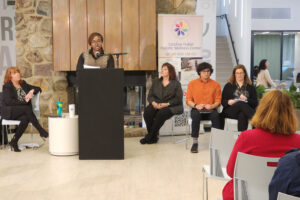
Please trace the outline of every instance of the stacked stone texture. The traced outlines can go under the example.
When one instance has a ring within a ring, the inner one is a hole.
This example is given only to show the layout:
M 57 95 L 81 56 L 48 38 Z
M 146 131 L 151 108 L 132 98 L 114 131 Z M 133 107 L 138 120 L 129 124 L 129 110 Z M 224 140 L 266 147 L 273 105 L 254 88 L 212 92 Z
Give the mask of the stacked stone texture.
M 17 48 L 16 47 L 17 59 L 17 65 L 20 69 L 23 79 L 27 81 L 28 83 L 42 88 L 42 93 L 40 99 L 40 105 L 41 117 L 40 121 L 42 125 L 47 128 L 48 126 L 48 115 L 56 113 L 56 101 L 60 98 L 64 104 L 63 108 L 64 112 L 67 112 L 68 99 L 66 73 L 64 72 L 53 72 L 52 51 L 52 19 L 51 0 L 17 0 L 16 3 L 16 17 L 15 15 Z

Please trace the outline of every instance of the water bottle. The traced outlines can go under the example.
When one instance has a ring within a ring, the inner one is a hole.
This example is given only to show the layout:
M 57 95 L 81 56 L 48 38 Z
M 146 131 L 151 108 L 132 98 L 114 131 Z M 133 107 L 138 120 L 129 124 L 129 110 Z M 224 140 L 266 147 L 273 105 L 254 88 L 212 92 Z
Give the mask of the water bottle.
M 63 104 L 60 100 L 60 97 L 58 102 L 56 102 L 57 108 L 57 115 L 62 116 L 62 112 Z

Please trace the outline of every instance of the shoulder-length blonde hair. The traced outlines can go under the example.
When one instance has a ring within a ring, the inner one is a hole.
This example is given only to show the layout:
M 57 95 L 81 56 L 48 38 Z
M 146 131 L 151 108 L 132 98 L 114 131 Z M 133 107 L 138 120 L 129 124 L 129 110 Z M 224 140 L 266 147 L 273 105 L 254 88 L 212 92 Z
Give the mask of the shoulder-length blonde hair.
M 6 73 L 4 77 L 4 84 L 5 84 L 11 81 L 11 74 L 18 73 L 20 74 L 20 78 L 21 78 L 19 83 L 21 84 L 22 83 L 22 79 L 20 71 L 18 67 L 13 66 L 8 68 L 7 67 Z
M 292 102 L 289 96 L 285 93 L 279 90 L 274 90 L 265 94 L 260 101 L 254 116 L 251 121 L 252 126 L 263 129 L 272 133 L 277 134 L 291 135 L 296 132 L 297 126 L 297 118 L 296 118 Z
M 248 76 L 247 70 L 246 69 L 244 65 L 238 64 L 233 70 L 232 74 L 228 81 L 229 82 L 233 85 L 235 82 L 236 84 L 236 80 L 235 73 L 237 69 L 242 69 L 245 75 L 244 78 L 244 83 L 247 83 L 248 85 L 252 85 L 252 83 Z

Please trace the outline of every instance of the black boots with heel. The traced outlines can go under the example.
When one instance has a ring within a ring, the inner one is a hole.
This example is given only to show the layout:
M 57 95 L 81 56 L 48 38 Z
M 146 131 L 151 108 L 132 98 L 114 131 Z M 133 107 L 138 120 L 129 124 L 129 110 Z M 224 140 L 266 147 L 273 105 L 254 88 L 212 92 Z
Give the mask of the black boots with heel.
M 11 149 L 11 151 L 17 152 L 21 152 L 21 151 L 18 147 L 18 139 L 14 136 L 10 142 L 9 144 Z

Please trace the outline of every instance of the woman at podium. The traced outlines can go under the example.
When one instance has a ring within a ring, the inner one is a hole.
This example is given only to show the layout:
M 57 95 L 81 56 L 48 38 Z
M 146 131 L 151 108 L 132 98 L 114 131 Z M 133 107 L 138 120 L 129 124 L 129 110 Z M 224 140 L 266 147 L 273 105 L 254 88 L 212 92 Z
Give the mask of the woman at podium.
M 91 47 L 90 49 L 82 53 L 79 57 L 77 65 L 77 72 L 82 69 L 87 68 L 97 67 L 102 68 L 114 68 L 114 60 L 112 56 L 113 55 L 105 55 L 103 48 L 103 37 L 100 33 L 94 32 L 95 33 L 91 33 L 88 39 L 88 43 Z
M 140 140 L 140 144 L 150 144 L 157 143 L 158 140 L 159 130 L 163 125 L 166 120 L 170 118 L 174 115 L 183 113 L 183 101 L 182 103 L 183 94 L 180 82 L 176 78 L 176 74 L 175 69 L 172 65 L 168 63 L 163 63 L 161 71 L 161 77 L 153 82 L 152 86 L 149 91 L 148 98 L 149 105 L 145 109 L 144 114 L 144 118 L 148 132 L 146 136 Z

